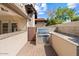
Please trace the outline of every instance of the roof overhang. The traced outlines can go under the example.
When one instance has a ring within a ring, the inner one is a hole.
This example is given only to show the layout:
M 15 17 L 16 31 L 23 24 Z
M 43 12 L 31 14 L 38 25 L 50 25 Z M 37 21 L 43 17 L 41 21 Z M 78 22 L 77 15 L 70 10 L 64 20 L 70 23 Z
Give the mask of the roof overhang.
M 11 9 L 20 15 L 26 19 L 29 19 L 31 17 L 27 17 L 29 16 L 20 9 L 13 3 L 4 3 L 2 4 Z
M 35 22 L 47 22 L 47 20 L 42 18 L 37 18 L 39 19 L 35 19 Z

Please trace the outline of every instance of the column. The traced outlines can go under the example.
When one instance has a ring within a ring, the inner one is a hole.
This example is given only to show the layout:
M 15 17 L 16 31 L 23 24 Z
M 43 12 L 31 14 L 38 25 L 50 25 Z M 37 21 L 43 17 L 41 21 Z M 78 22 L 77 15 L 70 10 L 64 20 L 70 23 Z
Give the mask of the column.
M 8 33 L 12 32 L 12 29 L 11 20 L 9 20 L 8 25 Z

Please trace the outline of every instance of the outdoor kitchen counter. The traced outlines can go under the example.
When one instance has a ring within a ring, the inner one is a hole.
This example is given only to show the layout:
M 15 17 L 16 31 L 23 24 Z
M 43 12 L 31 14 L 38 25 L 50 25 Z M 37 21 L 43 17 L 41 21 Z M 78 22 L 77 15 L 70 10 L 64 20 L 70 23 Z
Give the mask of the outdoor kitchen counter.
M 63 56 L 79 56 L 79 37 L 72 35 L 62 33 L 54 32 L 49 32 L 50 36 L 51 34 L 51 39 L 49 39 L 49 41 L 52 47 L 54 47 L 54 48 L 58 55 Z
M 60 37 L 69 42 L 78 46 L 79 46 L 79 37 L 77 36 L 68 35 L 60 33 L 54 32 L 49 32 L 49 34 L 56 35 L 59 37 Z

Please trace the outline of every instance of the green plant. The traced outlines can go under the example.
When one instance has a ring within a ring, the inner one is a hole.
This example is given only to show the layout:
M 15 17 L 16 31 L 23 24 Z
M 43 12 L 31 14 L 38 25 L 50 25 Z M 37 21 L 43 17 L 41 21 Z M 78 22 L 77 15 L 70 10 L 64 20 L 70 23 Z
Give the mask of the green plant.
M 74 16 L 72 20 L 70 21 L 79 21 L 79 16 Z
M 63 20 L 59 19 L 52 19 L 48 20 L 46 25 L 52 25 L 59 24 L 63 23 Z
M 49 11 L 48 9 L 48 13 L 49 19 L 48 17 L 47 25 L 51 25 L 60 24 L 64 22 L 69 19 L 70 20 L 76 20 L 74 19 L 73 19 L 75 15 L 75 11 L 73 9 L 65 8 L 58 8 L 55 10 L 53 10 Z M 77 17 L 76 21 L 78 19 Z

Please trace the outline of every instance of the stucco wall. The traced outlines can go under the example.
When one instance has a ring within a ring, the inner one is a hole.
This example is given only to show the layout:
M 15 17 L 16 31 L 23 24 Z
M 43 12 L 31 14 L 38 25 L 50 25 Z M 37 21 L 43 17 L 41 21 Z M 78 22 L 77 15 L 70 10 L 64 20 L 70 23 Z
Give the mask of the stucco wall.
M 12 23 L 16 23 L 17 25 L 17 29 L 20 30 L 26 30 L 27 28 L 27 21 L 25 19 L 17 17 L 17 20 L 16 18 L 12 19 L 0 19 L 1 23 L 9 23 L 10 26 L 11 24 Z
M 26 19 L 15 12 L 11 9 L 1 4 L 0 3 L 0 19 L 2 23 L 17 23 L 18 29 L 19 30 L 26 30 L 27 26 L 27 21 L 26 20 L 28 19 Z M 1 8 L 5 8 L 3 9 L 7 10 L 9 11 L 5 11 L 1 10 Z
M 0 8 L 0 12 L 4 12 L 12 15 L 18 15 L 18 14 L 9 8 L 5 6 L 2 4 L 0 4 Z M 8 10 L 6 11 L 1 10 L 1 8 L 6 9 L 4 10 Z
M 55 49 L 56 52 L 59 56 L 76 56 L 77 55 L 77 46 L 69 41 L 67 41 L 67 40 L 70 40 L 65 37 L 65 39 L 63 38 L 64 36 L 61 35 L 61 38 L 59 34 L 54 34 L 52 35 L 52 38 L 50 42 L 51 42 L 52 47 Z M 66 39 L 67 39 L 67 40 Z
M 79 36 L 79 21 L 74 21 L 76 22 L 72 22 L 63 24 L 56 25 L 57 27 L 57 31 L 60 32 L 71 34 L 73 34 Z
M 12 55 L 13 56 L 17 54 L 20 50 L 27 42 L 27 31 L 24 31 L 16 35 L 15 34 L 11 36 L 4 39 L 0 40 L 0 55 Z
M 16 20 L 18 27 L 19 30 L 26 30 L 27 28 L 27 23 L 25 19 L 18 19 L 20 20 Z
M 59 33 L 57 33 L 53 31 L 49 31 L 49 32 L 53 32 L 52 35 L 52 40 L 50 37 L 49 41 L 51 44 L 53 48 L 54 46 L 54 48 L 58 55 L 63 56 L 75 56 L 79 55 L 78 50 L 79 49 L 77 45 L 73 43 L 75 43 L 76 42 L 72 41 L 69 40 L 70 36 L 66 36 L 65 34 L 60 34 L 59 32 L 66 33 L 68 34 L 72 34 L 78 36 L 79 36 L 79 21 L 75 21 L 73 22 L 61 24 L 50 26 L 49 27 L 53 29 L 53 27 L 56 27 L 56 29 L 54 30 L 59 31 L 57 32 Z M 71 38 L 73 38 L 72 36 Z M 72 42 L 72 43 L 71 44 L 71 42 Z

